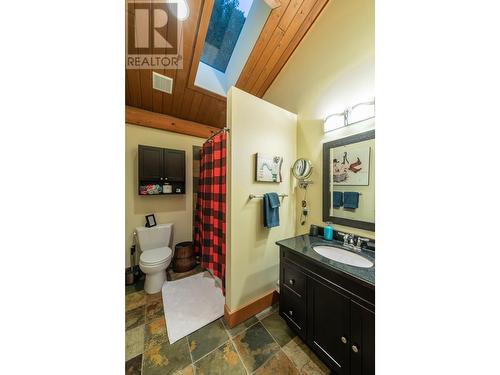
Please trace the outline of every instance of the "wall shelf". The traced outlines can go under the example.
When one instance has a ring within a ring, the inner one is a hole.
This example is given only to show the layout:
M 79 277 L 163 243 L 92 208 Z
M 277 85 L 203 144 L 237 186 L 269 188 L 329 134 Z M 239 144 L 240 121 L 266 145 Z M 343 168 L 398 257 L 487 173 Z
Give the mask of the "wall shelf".
M 138 184 L 138 194 L 141 196 L 157 196 L 180 195 L 185 194 L 186 190 L 185 175 L 185 151 L 155 147 L 151 146 L 139 145 L 138 150 L 139 175 Z M 141 194 L 141 190 L 145 190 L 147 186 L 151 189 L 156 189 L 160 193 L 152 194 Z M 163 193 L 163 186 L 168 185 L 172 188 L 172 193 Z

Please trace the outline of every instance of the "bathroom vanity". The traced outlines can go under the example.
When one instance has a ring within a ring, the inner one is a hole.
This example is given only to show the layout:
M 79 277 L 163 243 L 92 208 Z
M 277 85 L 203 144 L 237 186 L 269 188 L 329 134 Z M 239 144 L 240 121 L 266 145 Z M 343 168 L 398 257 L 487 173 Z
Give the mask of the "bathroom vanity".
M 375 252 L 364 249 L 355 254 L 374 264 L 370 267 L 361 268 L 329 259 L 313 249 L 317 246 L 335 246 L 338 250 L 343 246 L 341 241 L 326 241 L 320 237 L 303 235 L 276 242 L 280 249 L 280 314 L 287 323 L 330 368 L 334 374 L 345 375 L 364 375 L 375 374 Z

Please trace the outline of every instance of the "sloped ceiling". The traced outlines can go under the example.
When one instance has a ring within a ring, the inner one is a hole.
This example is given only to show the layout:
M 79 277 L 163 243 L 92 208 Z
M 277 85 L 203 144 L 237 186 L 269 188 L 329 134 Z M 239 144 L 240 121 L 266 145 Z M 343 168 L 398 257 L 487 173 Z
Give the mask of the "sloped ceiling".
M 152 89 L 152 70 L 143 69 L 139 70 L 126 69 L 126 105 L 155 113 L 162 114 L 216 128 L 223 128 L 226 123 L 226 98 L 194 86 L 194 80 L 207 30 L 214 0 L 188 0 L 190 15 L 182 24 L 184 56 L 183 69 L 153 70 L 174 79 L 174 87 L 171 95 Z M 272 10 L 236 84 L 237 87 L 258 97 L 262 97 L 329 0 L 281 0 L 280 5 Z

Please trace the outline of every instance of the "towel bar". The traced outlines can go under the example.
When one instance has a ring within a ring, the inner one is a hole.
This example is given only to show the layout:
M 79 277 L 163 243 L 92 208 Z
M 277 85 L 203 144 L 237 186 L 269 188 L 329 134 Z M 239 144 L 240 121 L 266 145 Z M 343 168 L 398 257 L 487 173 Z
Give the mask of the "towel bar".
M 249 199 L 262 199 L 263 197 L 263 195 L 250 194 L 249 197 Z M 282 193 L 277 195 L 281 198 L 288 197 L 288 194 L 284 194 Z

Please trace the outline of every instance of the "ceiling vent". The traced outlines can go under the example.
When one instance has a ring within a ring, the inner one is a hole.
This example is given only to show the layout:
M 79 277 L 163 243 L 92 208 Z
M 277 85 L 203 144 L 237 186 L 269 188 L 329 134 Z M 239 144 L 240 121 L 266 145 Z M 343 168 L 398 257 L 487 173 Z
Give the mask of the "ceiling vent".
M 160 91 L 170 94 L 172 93 L 173 83 L 173 79 L 155 72 L 153 72 L 153 88 Z

